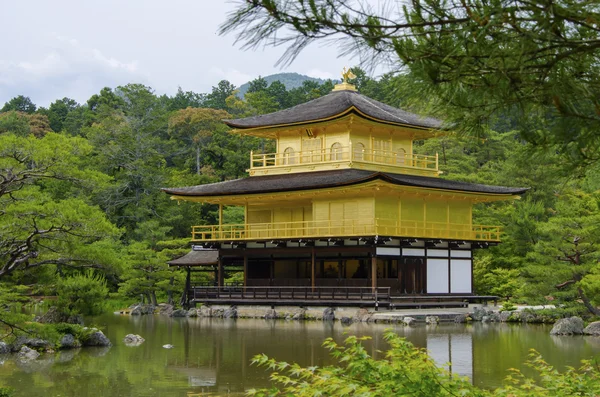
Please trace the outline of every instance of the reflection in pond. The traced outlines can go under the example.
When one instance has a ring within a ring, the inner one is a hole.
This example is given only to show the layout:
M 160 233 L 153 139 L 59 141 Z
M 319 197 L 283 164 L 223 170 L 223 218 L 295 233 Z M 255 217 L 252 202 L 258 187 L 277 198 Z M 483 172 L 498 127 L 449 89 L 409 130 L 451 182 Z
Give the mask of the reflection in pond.
M 249 364 L 255 354 L 264 353 L 278 360 L 298 363 L 304 366 L 333 364 L 333 360 L 321 345 L 325 338 L 330 337 L 341 343 L 348 334 L 373 337 L 364 344 L 370 353 L 376 355 L 388 348 L 382 334 L 384 329 L 390 327 L 416 345 L 427 349 L 439 365 L 451 362 L 450 369 L 455 373 L 470 377 L 476 385 L 491 387 L 499 385 L 509 367 L 521 367 L 531 347 L 540 351 L 549 362 L 562 368 L 566 365 L 577 365 L 579 360 L 600 354 L 600 346 L 582 337 L 554 339 L 548 335 L 549 327 L 496 324 L 450 324 L 410 327 L 357 323 L 345 327 L 338 323 L 188 318 L 175 319 L 153 316 L 132 317 L 111 315 L 98 318 L 93 321 L 102 328 L 115 345 L 109 349 L 88 349 L 43 356 L 38 366 L 23 369 L 12 359 L 6 359 L 0 366 L 0 385 L 14 387 L 17 396 L 43 395 L 48 396 L 174 396 L 211 394 L 224 395 L 243 395 L 244 389 L 269 386 L 269 372 Z M 131 333 L 138 334 L 147 339 L 141 346 L 127 347 L 123 342 L 124 336 Z M 166 344 L 174 345 L 173 349 L 161 348 Z

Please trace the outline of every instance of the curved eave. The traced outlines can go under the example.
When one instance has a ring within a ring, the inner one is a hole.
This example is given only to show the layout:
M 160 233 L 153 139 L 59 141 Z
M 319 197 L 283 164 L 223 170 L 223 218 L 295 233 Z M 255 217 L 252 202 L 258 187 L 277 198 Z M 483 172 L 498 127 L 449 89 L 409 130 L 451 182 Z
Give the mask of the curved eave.
M 406 123 L 394 122 L 387 120 L 383 120 L 369 115 L 361 111 L 356 106 L 352 105 L 344 111 L 327 117 L 317 119 L 286 123 L 252 127 L 246 127 L 230 122 L 233 120 L 222 120 L 225 124 L 234 129 L 232 132 L 237 133 L 256 136 L 268 136 L 271 130 L 292 127 L 296 127 L 337 120 L 352 114 L 356 114 L 367 120 L 381 124 L 384 124 L 393 126 L 432 132 L 443 132 L 440 128 L 418 125 Z M 262 132 L 261 134 L 257 134 L 256 132 Z
M 367 182 L 378 179 L 378 174 L 374 174 L 361 178 L 353 179 L 353 180 L 341 183 L 317 185 L 309 187 L 284 189 L 266 189 L 256 192 L 237 192 L 222 194 L 224 193 L 213 193 L 203 194 L 179 192 L 175 189 L 162 188 L 161 190 L 168 194 L 172 194 L 171 198 L 176 200 L 181 199 L 185 200 L 188 197 L 221 197 L 244 196 L 279 193 L 286 193 L 298 191 L 305 191 L 330 188 L 345 187 Z
M 322 190 L 335 190 L 340 188 L 357 186 L 376 181 L 381 181 L 393 186 L 407 188 L 411 190 L 419 190 L 434 193 L 454 194 L 473 197 L 483 201 L 491 201 L 519 199 L 521 194 L 525 193 L 530 188 L 516 188 L 512 191 L 504 193 L 499 193 L 465 190 L 449 188 L 443 188 L 424 186 L 414 183 L 402 183 L 384 174 L 376 173 L 363 178 L 358 178 L 343 183 L 318 185 L 307 187 L 283 189 L 266 189 L 252 192 L 244 191 L 240 191 L 228 193 L 208 193 L 204 194 L 180 192 L 175 189 L 161 189 L 166 193 L 171 195 L 171 200 L 218 202 L 216 201 L 245 199 L 267 195 L 289 195 L 290 193 L 307 191 Z

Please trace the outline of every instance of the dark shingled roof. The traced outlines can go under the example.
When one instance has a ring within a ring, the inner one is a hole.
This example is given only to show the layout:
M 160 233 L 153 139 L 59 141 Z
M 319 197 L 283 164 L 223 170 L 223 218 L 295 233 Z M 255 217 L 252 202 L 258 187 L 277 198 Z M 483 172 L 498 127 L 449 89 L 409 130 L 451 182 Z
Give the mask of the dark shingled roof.
M 336 91 L 308 102 L 295 106 L 291 108 L 268 114 L 239 119 L 223 120 L 230 127 L 240 129 L 302 123 L 325 119 L 344 114 L 354 107 L 371 118 L 390 123 L 408 125 L 425 128 L 432 128 L 436 129 L 441 127 L 442 121 L 432 118 L 424 117 L 393 107 L 369 98 L 354 91 L 345 90 Z
M 167 188 L 161 189 L 169 194 L 181 196 L 198 196 L 202 197 L 280 192 L 347 186 L 358 184 L 378 179 L 397 185 L 439 189 L 444 190 L 494 194 L 515 195 L 524 193 L 529 188 L 517 188 L 487 185 L 453 181 L 432 177 L 419 176 L 353 169 L 274 175 L 256 176 L 216 183 L 180 188 Z
M 209 265 L 213 265 L 218 263 L 218 250 L 193 250 L 181 257 L 167 262 L 170 266 L 188 266 Z

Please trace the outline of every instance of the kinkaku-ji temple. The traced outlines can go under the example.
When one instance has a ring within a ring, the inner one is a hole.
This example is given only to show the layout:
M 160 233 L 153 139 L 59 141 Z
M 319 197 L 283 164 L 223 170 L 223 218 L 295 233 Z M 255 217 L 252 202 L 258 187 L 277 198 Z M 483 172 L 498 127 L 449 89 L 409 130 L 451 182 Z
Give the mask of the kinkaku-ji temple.
M 472 251 L 501 241 L 501 226 L 472 224 L 472 208 L 475 204 L 517 198 L 528 189 L 458 182 L 439 178 L 438 156 L 417 155 L 413 151 L 413 142 L 440 134 L 441 120 L 422 117 L 363 96 L 345 78 L 331 93 L 295 107 L 269 114 L 225 121 L 233 133 L 275 140 L 276 153 L 251 154 L 247 178 L 188 187 L 163 189 L 174 199 L 219 205 L 219 225 L 193 226 L 192 237 L 193 250 L 184 257 L 171 261 L 169 265 L 186 267 L 188 276 L 183 302 L 188 305 L 200 302 L 231 304 L 359 305 L 364 306 L 395 305 L 429 298 L 430 302 L 454 301 L 467 302 L 474 297 L 472 262 Z M 244 208 L 244 224 L 223 224 L 223 206 L 239 206 Z M 195 271 L 215 271 L 215 285 L 195 285 L 189 276 Z M 243 271 L 243 285 L 223 285 L 227 269 Z

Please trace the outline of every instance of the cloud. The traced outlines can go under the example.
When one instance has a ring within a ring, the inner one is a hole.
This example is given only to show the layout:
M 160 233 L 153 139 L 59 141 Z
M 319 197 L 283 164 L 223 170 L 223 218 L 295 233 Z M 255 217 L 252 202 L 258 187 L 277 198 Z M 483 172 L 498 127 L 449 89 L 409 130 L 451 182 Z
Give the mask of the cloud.
M 46 106 L 53 101 L 66 95 L 81 103 L 86 101 L 90 95 L 106 86 L 113 87 L 131 82 L 147 83 L 148 77 L 140 69 L 138 62 L 134 60 L 123 61 L 111 56 L 105 55 L 99 48 L 88 48 L 82 45 L 77 39 L 56 35 L 51 35 L 50 45 L 43 47 L 47 52 L 38 58 L 23 60 L 0 59 L 0 105 L 17 95 L 29 96 L 37 105 Z
M 216 67 L 211 67 L 209 70 L 209 74 L 213 75 L 217 81 L 223 80 L 227 80 L 237 86 L 239 86 L 258 77 L 240 71 L 236 69 L 230 68 L 224 69 Z
M 308 70 L 305 74 L 308 76 L 323 79 L 325 80 L 330 79 L 335 80 L 341 78 L 338 76 L 336 76 L 331 73 L 327 71 L 325 71 L 315 68 Z

